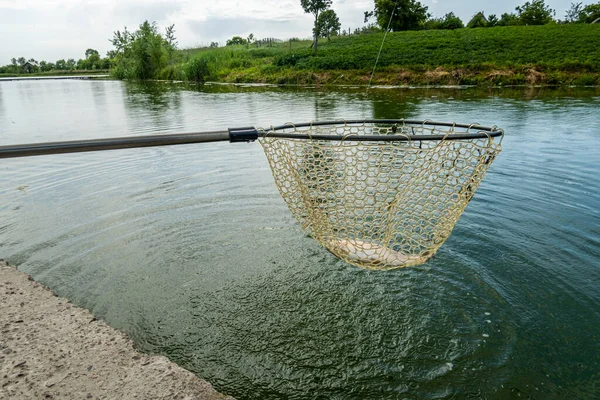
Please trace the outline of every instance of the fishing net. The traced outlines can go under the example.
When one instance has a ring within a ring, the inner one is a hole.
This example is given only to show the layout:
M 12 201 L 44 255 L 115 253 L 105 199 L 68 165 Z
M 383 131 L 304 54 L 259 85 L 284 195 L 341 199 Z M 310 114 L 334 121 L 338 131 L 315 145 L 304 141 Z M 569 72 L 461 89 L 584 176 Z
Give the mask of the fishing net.
M 421 121 L 388 121 L 364 121 L 287 125 L 266 131 L 259 139 L 267 157 L 278 189 L 295 218 L 310 235 L 336 256 L 356 266 L 372 269 L 389 269 L 422 264 L 432 257 L 449 236 L 455 224 L 474 194 L 490 165 L 501 149 L 503 130 L 475 125 L 450 124 Z

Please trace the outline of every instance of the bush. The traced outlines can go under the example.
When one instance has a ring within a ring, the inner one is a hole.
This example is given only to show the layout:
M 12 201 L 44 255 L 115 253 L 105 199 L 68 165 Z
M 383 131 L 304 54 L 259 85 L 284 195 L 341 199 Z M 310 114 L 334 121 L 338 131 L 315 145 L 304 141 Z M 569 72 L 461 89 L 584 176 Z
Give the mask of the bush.
M 299 63 L 302 62 L 311 57 L 312 53 L 307 51 L 303 52 L 293 53 L 286 53 L 278 55 L 274 60 L 274 64 L 281 67 L 288 66 L 295 66 Z
M 158 78 L 162 80 L 185 80 L 186 75 L 183 70 L 181 65 L 169 65 L 161 70 L 158 75 Z
M 211 69 L 210 64 L 206 57 L 198 56 L 200 57 L 195 57 L 189 60 L 185 67 L 185 75 L 188 80 L 192 80 L 198 82 L 206 82 L 211 76 Z

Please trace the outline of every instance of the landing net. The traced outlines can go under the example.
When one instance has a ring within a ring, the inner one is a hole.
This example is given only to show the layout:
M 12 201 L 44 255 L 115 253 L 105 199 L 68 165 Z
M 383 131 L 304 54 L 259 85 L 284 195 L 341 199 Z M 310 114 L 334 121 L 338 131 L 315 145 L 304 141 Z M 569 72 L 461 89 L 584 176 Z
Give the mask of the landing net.
M 390 269 L 422 264 L 431 258 L 449 236 L 455 224 L 473 196 L 486 172 L 501 149 L 503 130 L 475 125 L 450 124 L 424 121 L 382 120 L 376 121 L 333 122 L 297 125 L 290 124 L 267 131 L 259 140 L 263 147 L 279 191 L 295 218 L 310 235 L 336 256 L 356 266 L 372 269 Z

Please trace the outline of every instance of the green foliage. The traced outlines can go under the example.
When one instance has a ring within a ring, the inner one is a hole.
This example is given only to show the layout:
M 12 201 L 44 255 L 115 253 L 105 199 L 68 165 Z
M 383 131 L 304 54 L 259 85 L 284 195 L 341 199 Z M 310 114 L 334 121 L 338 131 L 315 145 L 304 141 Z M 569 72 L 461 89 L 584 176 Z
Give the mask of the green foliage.
M 503 13 L 497 23 L 497 26 L 516 26 L 521 24 L 521 22 L 517 15 L 513 13 Z
M 88 49 L 85 53 L 89 56 L 85 59 L 81 59 L 77 62 L 71 58 L 67 60 L 62 59 L 58 60 L 54 63 L 43 60 L 38 63 L 38 67 L 24 69 L 23 66 L 27 61 L 34 63 L 38 62 L 32 58 L 28 60 L 24 57 L 10 59 L 12 63 L 4 67 L 1 67 L 4 72 L 16 75 L 23 73 L 45 73 L 54 72 L 58 74 L 63 71 L 73 71 L 108 70 L 110 67 L 110 61 L 107 59 L 102 59 L 96 50 Z
M 488 25 L 488 21 L 485 17 L 483 12 L 479 12 L 468 22 L 467 27 L 470 28 L 476 28 L 487 27 Z
M 248 43 L 247 40 L 239 36 L 235 36 L 228 40 L 227 39 L 226 46 L 239 45 L 244 45 Z
M 575 67 L 578 71 L 583 68 L 600 73 L 600 47 L 596 46 L 600 38 L 600 30 L 593 26 L 585 25 L 555 25 L 534 27 L 517 26 L 511 27 L 500 27 L 481 30 L 459 29 L 452 32 L 439 30 L 391 33 L 387 36 L 379 63 L 382 67 L 397 66 L 413 69 L 426 69 L 440 66 L 451 68 L 478 65 L 492 65 L 497 68 L 510 68 L 515 65 L 532 64 L 551 70 L 560 69 L 576 61 Z M 323 46 L 319 57 L 311 57 L 305 50 L 290 52 L 276 57 L 274 63 L 279 66 L 283 66 L 315 70 L 326 69 L 334 70 L 343 69 L 372 69 L 383 34 L 338 37 Z
M 446 14 L 443 18 L 435 19 L 430 19 L 426 21 L 424 25 L 424 29 L 448 29 L 450 30 L 455 29 L 464 28 L 463 22 L 458 17 L 454 15 L 455 14 L 451 12 Z
M 58 70 L 65 70 L 67 69 L 66 62 L 64 59 L 59 59 L 61 60 L 57 60 L 55 64 L 55 68 Z
M 392 31 L 400 31 L 421 29 L 428 16 L 427 12 L 428 7 L 415 0 L 375 0 L 375 5 L 374 14 L 380 27 L 384 30 L 389 26 Z M 390 18 L 392 19 L 390 24 Z
M 161 70 L 158 75 L 158 79 L 163 80 L 181 81 L 186 79 L 186 74 L 181 65 L 168 65 Z
M 325 37 L 330 40 L 331 35 L 335 35 L 341 28 L 341 25 L 337 16 L 334 10 L 329 9 L 324 11 L 319 15 L 317 23 L 317 32 L 319 37 Z
M 176 44 L 173 25 L 167 28 L 167 36 L 166 40 L 159 32 L 156 23 L 151 23 L 144 21 L 135 32 L 130 33 L 125 26 L 124 32 L 116 31 L 111 41 L 116 51 L 114 62 L 113 76 L 123 79 L 137 79 L 141 80 L 157 78 L 159 74 L 172 60 L 174 48 Z M 87 58 L 88 62 L 94 55 Z
M 314 54 L 317 55 L 318 47 L 319 28 L 318 23 L 319 15 L 326 10 L 329 9 L 332 3 L 332 0 L 301 0 L 300 2 L 303 9 L 305 13 L 309 13 L 314 15 L 315 19 L 314 20 L 313 33 L 314 43 L 313 41 L 314 50 Z
M 597 82 L 600 72 L 600 48 L 595 45 L 600 38 L 598 27 L 582 24 L 553 25 L 542 26 L 516 26 L 474 30 L 468 29 L 396 32 L 387 36 L 375 81 L 386 84 L 504 84 L 552 83 L 561 84 Z M 204 60 L 197 64 L 182 64 L 187 79 L 202 81 L 211 80 L 230 82 L 262 82 L 280 84 L 311 84 L 329 82 L 354 84 L 363 82 L 370 73 L 383 38 L 383 32 L 370 35 L 339 36 L 322 45 L 319 56 L 314 56 L 308 47 L 309 42 L 294 42 L 292 51 L 289 42 L 267 47 L 251 49 L 230 47 L 198 50 L 190 55 L 190 60 Z
M 580 2 L 578 3 L 571 3 L 570 7 L 566 12 L 565 18 L 565 22 L 570 23 L 576 23 L 581 22 L 580 20 L 580 16 L 583 8 L 582 4 L 584 3 Z
M 491 27 L 498 26 L 499 22 L 499 20 L 495 14 L 491 14 L 487 19 L 488 21 L 486 25 L 486 27 Z
M 531 2 L 527 1 L 524 5 L 515 7 L 516 9 L 520 23 L 524 25 L 544 25 L 553 21 L 553 16 L 555 15 L 555 11 L 545 4 L 545 0 L 532 0 Z
M 187 79 L 198 82 L 205 82 L 210 78 L 211 74 L 211 64 L 209 61 L 209 57 L 201 55 L 193 58 L 188 61 L 185 67 L 185 74 Z
M 579 16 L 579 21 L 586 23 L 592 23 L 600 18 L 600 2 L 596 3 L 585 6 L 582 10 Z
M 97 50 L 89 48 L 85 52 L 85 57 L 88 58 L 93 55 L 99 56 L 99 54 Z
M 299 64 L 306 64 L 307 60 L 311 59 L 311 53 L 307 51 L 299 51 L 301 52 L 287 53 L 283 53 L 277 56 L 274 61 L 273 64 L 277 66 L 284 67 L 293 67 Z

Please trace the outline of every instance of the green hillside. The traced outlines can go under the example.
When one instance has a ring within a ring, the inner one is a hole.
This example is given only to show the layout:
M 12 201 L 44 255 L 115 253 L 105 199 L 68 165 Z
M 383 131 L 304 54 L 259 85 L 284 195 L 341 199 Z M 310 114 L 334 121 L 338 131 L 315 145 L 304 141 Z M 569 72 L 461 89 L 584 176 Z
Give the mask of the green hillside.
M 448 84 L 502 85 L 528 84 L 565 85 L 600 85 L 600 24 L 552 24 L 541 26 L 520 26 L 449 30 L 406 31 L 387 34 L 372 84 L 400 85 L 413 84 L 443 85 Z M 258 47 L 254 44 L 213 48 L 182 50 L 179 56 L 180 62 L 162 69 L 156 78 L 161 79 L 255 83 L 298 84 L 366 84 L 369 80 L 383 37 L 383 33 L 335 37 L 329 42 L 323 40 L 319 47 L 319 54 L 314 57 L 309 41 L 294 41 L 278 43 L 268 47 Z

